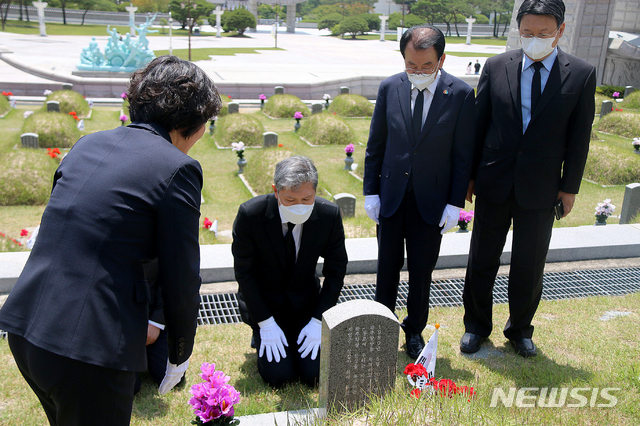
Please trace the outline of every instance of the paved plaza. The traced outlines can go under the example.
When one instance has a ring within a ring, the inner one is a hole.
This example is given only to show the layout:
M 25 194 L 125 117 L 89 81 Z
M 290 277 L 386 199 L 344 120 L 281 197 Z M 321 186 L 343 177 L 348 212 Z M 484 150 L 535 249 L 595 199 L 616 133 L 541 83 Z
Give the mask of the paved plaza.
M 195 62 L 209 74 L 217 84 L 251 84 L 262 83 L 266 85 L 311 84 L 361 77 L 387 77 L 403 70 L 403 61 L 396 41 L 342 39 L 328 36 L 329 31 L 303 28 L 293 33 L 278 31 L 277 47 L 284 50 L 263 50 L 256 54 L 237 54 L 233 56 L 217 56 L 209 60 Z M 0 83 L 16 83 L 43 84 L 61 81 L 72 76 L 83 48 L 88 47 L 92 36 L 50 36 L 28 35 L 0 32 L 0 76 Z M 236 37 L 194 36 L 190 39 L 192 48 L 236 48 L 240 47 L 261 48 L 274 48 L 277 40 L 271 35 L 271 26 L 258 26 L 257 32 L 247 32 L 247 37 L 241 38 Z M 483 64 L 487 57 L 463 57 L 453 56 L 457 52 L 467 52 L 496 54 L 504 52 L 504 47 L 479 45 L 448 44 L 444 53 L 451 53 L 446 59 L 444 70 L 466 80 L 474 87 L 478 76 L 465 76 L 467 64 L 477 59 Z M 148 37 L 151 50 L 168 50 L 171 42 L 173 49 L 187 49 L 188 37 L 171 37 L 167 36 Z M 108 37 L 105 24 L 105 35 L 96 37 L 100 49 L 104 50 Z M 203 27 L 204 31 L 214 31 L 210 28 Z

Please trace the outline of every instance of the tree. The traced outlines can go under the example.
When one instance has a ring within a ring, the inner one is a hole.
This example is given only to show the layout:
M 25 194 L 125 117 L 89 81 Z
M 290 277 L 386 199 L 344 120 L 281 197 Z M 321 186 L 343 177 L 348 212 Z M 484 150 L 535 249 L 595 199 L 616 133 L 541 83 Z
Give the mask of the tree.
M 425 19 L 415 14 L 408 14 L 404 16 L 404 26 L 402 20 L 402 14 L 398 12 L 395 12 L 390 15 L 389 22 L 389 30 L 395 30 L 399 27 L 407 28 L 416 25 L 425 24 Z
M 317 25 L 318 29 L 327 29 L 331 30 L 345 18 L 339 13 L 331 13 L 325 16 L 319 21 Z
M 0 0 L 0 16 L 2 24 L 2 31 L 6 30 L 5 29 L 5 24 L 9 7 L 10 3 L 11 5 L 11 0 Z M 2 8 L 3 4 L 5 6 L 5 10 L 3 14 L 2 12 Z
M 373 31 L 377 31 L 380 30 L 380 26 L 381 22 L 378 14 L 364 13 L 356 16 L 363 19 L 367 22 L 369 32 Z
M 223 27 L 225 32 L 237 30 L 238 35 L 243 35 L 244 31 L 248 28 L 256 28 L 257 23 L 255 18 L 251 12 L 244 8 L 240 8 L 232 11 L 225 11 L 221 17 L 224 18 L 224 22 Z
M 262 19 L 275 19 L 275 11 L 273 7 L 271 5 L 263 3 L 260 3 L 258 7 L 258 16 Z
M 137 13 L 143 13 L 152 12 L 150 13 L 159 12 L 167 12 L 168 10 L 169 0 L 133 0 L 134 6 L 138 7 Z
M 182 8 L 181 3 L 184 4 L 184 1 L 172 0 L 168 7 L 172 14 L 172 18 L 181 24 L 181 29 L 187 29 L 187 18 L 192 18 L 194 22 L 203 17 L 208 17 L 214 8 L 212 4 L 207 2 L 204 0 L 195 0 L 196 7 L 186 8 L 188 7 Z
M 369 27 L 367 21 L 360 17 L 354 16 L 350 17 L 347 17 L 343 20 L 337 25 L 337 31 L 339 35 L 350 34 L 354 40 L 358 34 L 362 34 L 368 31 Z

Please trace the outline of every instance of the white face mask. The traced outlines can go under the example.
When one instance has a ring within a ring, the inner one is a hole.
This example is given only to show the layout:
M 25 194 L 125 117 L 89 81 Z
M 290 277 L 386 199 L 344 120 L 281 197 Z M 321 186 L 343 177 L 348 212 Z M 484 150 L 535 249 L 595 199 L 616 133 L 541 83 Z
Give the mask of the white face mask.
M 431 85 L 435 80 L 437 76 L 440 64 L 440 60 L 439 59 L 436 70 L 431 74 L 414 74 L 406 72 L 409 80 L 417 89 L 421 91 L 425 89 Z
M 307 221 L 311 214 L 313 210 L 315 203 L 309 205 L 303 204 L 298 204 L 289 206 L 285 206 L 279 203 L 279 211 L 282 218 L 289 222 L 296 224 L 301 224 Z
M 552 53 L 555 47 L 552 45 L 555 41 L 555 37 L 546 38 L 542 39 L 537 37 L 526 38 L 524 37 L 520 37 L 523 50 L 526 55 L 530 58 L 536 61 L 545 57 Z

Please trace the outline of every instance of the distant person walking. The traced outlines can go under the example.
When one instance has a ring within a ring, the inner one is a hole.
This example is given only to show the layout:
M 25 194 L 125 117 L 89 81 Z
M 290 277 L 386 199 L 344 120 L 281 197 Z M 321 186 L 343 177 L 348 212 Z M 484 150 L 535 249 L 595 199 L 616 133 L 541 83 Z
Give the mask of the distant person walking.
M 470 61 L 466 69 L 466 74 L 469 75 L 473 74 L 473 65 Z
M 481 66 L 479 63 L 479 60 L 476 60 L 476 63 L 474 65 L 475 73 L 476 75 L 480 74 Z

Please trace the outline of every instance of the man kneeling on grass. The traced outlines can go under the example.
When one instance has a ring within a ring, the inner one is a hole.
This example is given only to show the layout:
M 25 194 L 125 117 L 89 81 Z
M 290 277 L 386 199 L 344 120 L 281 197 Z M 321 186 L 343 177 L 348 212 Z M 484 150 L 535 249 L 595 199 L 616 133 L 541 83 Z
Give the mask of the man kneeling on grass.
M 322 313 L 336 304 L 343 285 L 347 262 L 344 232 L 339 208 L 335 204 L 316 196 L 318 180 L 317 170 L 308 157 L 294 156 L 277 163 L 274 176 L 273 194 L 257 196 L 241 205 L 234 223 L 232 249 L 236 279 L 239 285 L 238 299 L 242 319 L 253 328 L 252 346 L 258 349 L 258 371 L 265 381 L 276 388 L 297 379 L 313 387 L 319 376 L 319 357 Z M 322 272 L 325 280 L 321 288 L 316 268 L 320 255 L 324 260 Z

